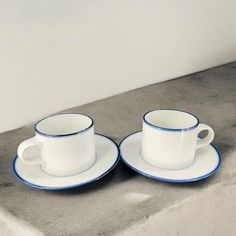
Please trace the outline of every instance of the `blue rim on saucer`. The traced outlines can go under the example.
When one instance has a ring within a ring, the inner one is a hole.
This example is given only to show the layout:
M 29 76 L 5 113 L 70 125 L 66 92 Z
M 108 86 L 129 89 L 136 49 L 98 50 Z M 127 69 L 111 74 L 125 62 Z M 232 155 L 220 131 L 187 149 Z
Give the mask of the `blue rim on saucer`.
M 104 135 L 96 133 L 95 135 L 101 136 L 111 141 L 116 148 L 117 152 L 117 156 L 116 156 L 114 164 L 108 168 L 105 172 L 96 177 L 89 180 L 88 181 L 77 184 L 65 186 L 55 187 L 44 186 L 35 184 L 28 181 L 20 176 L 16 169 L 16 162 L 18 158 L 18 156 L 16 156 L 13 162 L 12 169 L 13 173 L 18 180 L 24 184 L 30 187 L 35 189 L 50 190 L 63 190 L 75 188 L 80 187 L 85 185 L 96 181 L 100 179 L 109 173 L 115 168 L 118 163 L 120 159 L 120 153 L 119 148 L 116 142 L 110 138 Z M 64 177 L 56 177 L 59 178 L 66 178 Z M 85 172 L 89 170 L 90 168 L 89 169 L 85 171 Z M 78 174 L 78 175 L 79 176 L 81 173 Z M 69 177 L 71 176 L 66 176 Z
M 128 163 L 122 155 L 121 148 L 122 143 L 128 138 L 131 136 L 143 132 L 141 131 L 137 131 L 128 135 L 124 138 L 122 140 L 119 145 L 120 151 L 120 157 L 123 162 L 130 168 L 140 174 L 144 176 L 152 179 L 170 183 L 184 183 L 193 182 L 197 181 L 202 180 L 212 175 L 217 171 L 220 166 L 221 162 L 221 156 L 219 152 L 214 145 L 210 144 L 209 145 L 214 149 L 216 153 L 218 158 L 218 162 L 213 170 L 212 169 L 209 173 L 193 178 L 181 179 L 163 178 L 159 176 L 155 175 L 152 175 L 145 172 L 141 171 Z M 169 172 L 167 171 L 171 172 L 173 170 L 165 170 L 165 171 Z M 151 165 L 146 162 L 146 164 Z M 184 170 L 186 169 L 181 169 Z M 179 171 L 181 171 L 180 169 Z

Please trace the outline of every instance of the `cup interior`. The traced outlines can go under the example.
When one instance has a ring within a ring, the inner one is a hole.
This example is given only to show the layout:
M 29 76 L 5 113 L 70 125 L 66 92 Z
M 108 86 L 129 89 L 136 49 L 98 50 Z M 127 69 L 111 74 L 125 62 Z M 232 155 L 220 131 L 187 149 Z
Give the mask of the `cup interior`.
M 60 115 L 56 115 L 48 117 L 38 122 L 35 127 L 36 132 L 37 132 L 44 135 L 51 136 L 61 136 L 75 134 L 86 130 L 91 127 L 92 127 L 93 123 L 93 119 L 88 116 L 81 114 L 58 114 Z
M 152 126 L 162 129 L 180 130 L 189 129 L 196 127 L 199 123 L 199 122 L 198 118 L 191 114 L 183 111 L 175 110 L 154 110 L 156 111 L 151 111 L 145 114 L 143 118 L 145 122 Z

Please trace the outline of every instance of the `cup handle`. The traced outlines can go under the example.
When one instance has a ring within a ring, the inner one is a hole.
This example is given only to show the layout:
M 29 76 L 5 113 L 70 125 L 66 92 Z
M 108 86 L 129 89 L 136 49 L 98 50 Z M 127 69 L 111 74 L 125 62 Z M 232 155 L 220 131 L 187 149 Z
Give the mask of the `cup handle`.
M 202 139 L 201 139 L 197 141 L 197 145 L 196 149 L 203 147 L 209 144 L 213 141 L 214 137 L 214 133 L 213 129 L 209 126 L 205 124 L 200 123 L 198 127 L 198 133 L 199 133 L 204 130 L 207 130 L 208 132 L 207 136 Z
M 31 138 L 22 142 L 18 147 L 17 152 L 19 158 L 25 163 L 29 165 L 33 165 L 40 164 L 44 161 L 43 160 L 41 156 L 41 152 L 42 144 L 37 140 L 35 136 Z

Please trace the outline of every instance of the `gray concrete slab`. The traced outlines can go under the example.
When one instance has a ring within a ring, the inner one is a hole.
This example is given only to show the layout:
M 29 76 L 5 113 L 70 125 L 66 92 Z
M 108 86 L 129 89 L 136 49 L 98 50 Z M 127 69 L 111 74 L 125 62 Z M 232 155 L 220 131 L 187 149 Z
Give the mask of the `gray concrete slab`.
M 0 134 L 0 204 L 3 209 L 17 218 L 29 224 L 46 235 L 106 235 L 121 234 L 128 229 L 145 222 L 154 215 L 160 214 L 174 206 L 182 206 L 184 199 L 195 198 L 199 193 L 218 185 L 225 183 L 235 184 L 231 181 L 236 174 L 236 62 L 220 67 L 169 81 L 134 90 L 102 100 L 68 110 L 65 112 L 80 112 L 88 114 L 95 118 L 95 131 L 109 136 L 118 142 L 126 135 L 141 128 L 141 122 L 142 114 L 149 110 L 159 108 L 176 108 L 188 111 L 197 115 L 201 121 L 212 126 L 216 134 L 214 143 L 221 153 L 223 160 L 220 170 L 213 176 L 203 181 L 186 184 L 169 184 L 152 180 L 137 174 L 120 162 L 113 172 L 98 182 L 73 190 L 51 192 L 31 189 L 18 182 L 12 174 L 11 167 L 16 153 L 16 149 L 20 142 L 32 136 L 34 131 L 31 126 Z M 228 198 L 227 202 L 230 205 L 234 198 Z M 234 197 L 236 192 L 231 191 Z M 219 199 L 224 198 L 223 193 Z M 186 207 L 192 206 L 186 203 Z M 182 217 L 187 216 L 185 212 Z M 202 216 L 198 215 L 196 220 Z M 211 214 L 215 214 L 214 209 Z
M 197 192 L 189 197 L 168 207 L 164 211 L 155 213 L 152 215 L 145 221 L 138 224 L 135 224 L 121 232 L 117 233 L 116 236 L 135 236 L 140 235 L 157 236 L 191 236 L 189 235 L 198 236 L 235 236 L 236 230 L 235 218 L 236 214 L 236 204 L 235 200 L 236 192 L 236 176 L 227 181 L 209 186 L 210 187 Z

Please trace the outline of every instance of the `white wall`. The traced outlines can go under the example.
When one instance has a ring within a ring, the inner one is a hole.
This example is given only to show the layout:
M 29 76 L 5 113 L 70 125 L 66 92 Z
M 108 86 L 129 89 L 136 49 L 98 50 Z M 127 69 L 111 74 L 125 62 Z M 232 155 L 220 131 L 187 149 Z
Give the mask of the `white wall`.
M 236 1 L 232 0 L 131 0 L 22 0 L 0 0 L 0 132 L 19 127 L 56 111 L 86 103 L 131 89 L 169 79 L 235 60 L 236 56 Z

